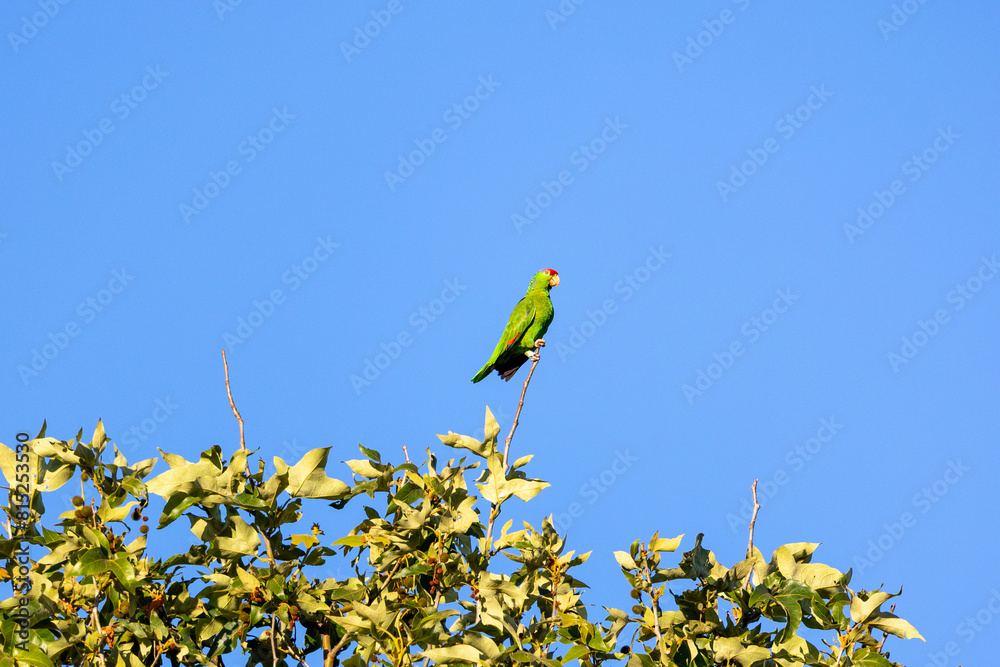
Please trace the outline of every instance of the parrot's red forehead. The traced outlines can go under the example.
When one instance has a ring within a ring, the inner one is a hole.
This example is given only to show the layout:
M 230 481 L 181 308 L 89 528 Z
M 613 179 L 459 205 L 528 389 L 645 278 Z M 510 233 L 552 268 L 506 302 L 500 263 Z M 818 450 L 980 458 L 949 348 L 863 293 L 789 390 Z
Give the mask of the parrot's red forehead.
M 555 269 L 547 268 L 542 272 L 548 275 L 558 275 L 558 273 Z

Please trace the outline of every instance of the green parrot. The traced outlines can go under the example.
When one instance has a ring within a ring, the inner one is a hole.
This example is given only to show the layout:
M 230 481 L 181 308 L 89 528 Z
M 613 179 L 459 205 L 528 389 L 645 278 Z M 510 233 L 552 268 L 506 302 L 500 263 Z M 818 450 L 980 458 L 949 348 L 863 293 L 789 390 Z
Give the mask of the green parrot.
M 506 327 L 501 338 L 488 362 L 472 379 L 473 384 L 481 381 L 494 370 L 507 382 L 523 364 L 536 353 L 536 348 L 546 344 L 542 338 L 553 319 L 554 311 L 549 295 L 550 289 L 558 285 L 560 281 L 558 273 L 553 269 L 545 269 L 533 277 L 525 297 L 520 300 L 509 317 Z

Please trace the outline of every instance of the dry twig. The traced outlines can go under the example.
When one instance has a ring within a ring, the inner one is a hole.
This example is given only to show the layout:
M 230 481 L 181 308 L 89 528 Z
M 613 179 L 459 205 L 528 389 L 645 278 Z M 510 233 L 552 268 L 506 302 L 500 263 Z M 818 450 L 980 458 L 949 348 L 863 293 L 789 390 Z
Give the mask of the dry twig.
M 229 370 L 225 351 L 223 348 L 222 355 L 225 372 L 225 384 L 227 391 L 229 401 L 233 412 L 239 424 L 240 434 L 240 445 L 242 450 L 246 450 L 244 435 L 244 421 L 235 405 L 230 386 L 229 375 Z
M 533 373 L 540 359 L 540 348 L 544 345 L 544 341 L 537 341 L 535 353 L 532 358 L 532 363 L 527 377 L 523 384 L 520 399 L 510 432 L 505 442 L 503 458 L 503 467 L 505 471 L 507 470 L 509 449 L 514 433 L 518 425 L 520 412 L 523 406 L 525 394 Z
M 540 348 L 544 345 L 544 341 L 538 340 L 536 344 L 535 352 L 532 358 L 532 364 L 523 385 L 518 407 L 516 411 L 510 432 L 505 441 L 502 464 L 505 475 L 508 468 L 508 458 L 510 445 L 519 421 L 519 416 L 522 409 L 526 392 L 534 371 L 540 359 Z M 491 507 L 485 539 L 485 544 L 488 556 L 492 546 L 492 537 L 495 520 L 499 515 L 499 509 L 494 503 Z M 476 603 L 475 623 L 479 622 L 481 614 L 481 599 L 477 594 Z
M 758 502 L 757 491 L 757 485 L 758 481 L 756 478 L 751 487 L 753 499 L 753 507 L 752 514 L 749 526 L 749 535 L 747 551 L 747 558 L 750 559 L 754 557 L 754 547 L 753 543 L 755 523 L 760 506 Z M 753 569 L 751 568 L 747 575 L 747 578 L 742 588 L 746 589 L 750 586 Z

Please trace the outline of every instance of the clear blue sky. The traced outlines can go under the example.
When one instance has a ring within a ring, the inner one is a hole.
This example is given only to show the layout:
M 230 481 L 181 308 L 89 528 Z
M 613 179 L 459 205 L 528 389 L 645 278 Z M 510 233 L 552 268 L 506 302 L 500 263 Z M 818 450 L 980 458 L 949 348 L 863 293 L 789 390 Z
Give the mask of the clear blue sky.
M 816 559 L 855 572 L 854 587 L 906 587 L 897 611 L 916 625 L 928 642 L 889 640 L 893 659 L 921 667 L 951 649 L 946 665 L 986 663 L 1000 623 L 1000 521 L 997 517 L 1000 258 L 996 4 L 987 2 L 768 3 L 751 0 L 680 3 L 561 2 L 522 3 L 274 3 L 135 5 L 21 0 L 0 9 L 4 137 L 0 233 L 2 442 L 42 425 L 61 439 L 92 430 L 99 416 L 129 457 L 146 458 L 158 447 L 192 457 L 217 442 L 230 453 L 239 441 L 223 388 L 220 348 L 229 348 L 233 386 L 252 448 L 291 460 L 310 447 L 333 446 L 338 460 L 356 457 L 359 441 L 400 460 L 400 447 L 443 450 L 434 433 L 480 431 L 486 404 L 509 426 L 521 382 L 471 384 L 534 272 L 552 266 L 563 279 L 552 295 L 556 313 L 512 448 L 535 455 L 533 473 L 554 485 L 518 512 L 536 524 L 554 512 L 577 551 L 596 551 L 580 576 L 592 586 L 591 602 L 625 605 L 625 586 L 610 551 L 651 535 L 706 534 L 706 544 L 726 564 L 740 560 L 747 541 L 742 506 L 756 477 L 763 493 L 756 540 L 765 553 L 793 540 L 823 542 Z M 355 515 L 321 516 L 331 540 L 350 528 Z

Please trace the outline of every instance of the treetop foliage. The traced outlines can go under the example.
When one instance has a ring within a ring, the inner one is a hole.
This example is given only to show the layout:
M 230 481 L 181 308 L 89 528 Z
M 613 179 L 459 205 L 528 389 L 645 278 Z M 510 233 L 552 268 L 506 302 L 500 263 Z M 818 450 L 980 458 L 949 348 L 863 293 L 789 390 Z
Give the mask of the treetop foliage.
M 313 449 L 293 464 L 273 456 L 270 468 L 257 452 L 240 448 L 227 457 L 218 445 L 203 451 L 196 462 L 161 450 L 160 456 L 129 464 L 98 423 L 92 438 L 63 441 L 40 434 L 15 450 L 0 444 L 0 466 L 11 487 L 7 536 L 0 540 L 0 553 L 9 565 L 0 574 L 18 593 L 0 603 L 0 666 L 99 665 L 109 667 L 246 664 L 251 665 L 526 665 L 601 664 L 758 667 L 803 665 L 889 667 L 884 636 L 923 639 L 909 623 L 881 607 L 897 594 L 849 589 L 851 574 L 811 560 L 818 544 L 796 543 L 779 546 L 767 560 L 760 551 L 727 567 L 697 537 L 676 564 L 663 556 L 679 549 L 683 538 L 653 536 L 614 553 L 634 605 L 626 610 L 585 603 L 585 586 L 573 573 L 590 556 L 569 550 L 549 518 L 514 531 L 511 520 L 497 527 L 504 505 L 514 498 L 528 502 L 549 484 L 528 476 L 529 454 L 507 466 L 498 445 L 499 425 L 487 408 L 484 440 L 451 433 L 439 437 L 457 456 L 444 461 L 429 450 L 422 464 L 383 462 L 381 453 L 360 445 L 360 458 L 345 461 L 352 479 L 343 481 L 327 475 L 330 447 Z M 184 519 L 197 540 L 188 550 L 161 558 L 147 550 L 149 494 L 163 498 L 157 529 Z M 354 512 L 361 520 L 349 534 L 326 537 L 317 524 L 305 535 L 290 532 L 312 503 Z M 56 520 L 45 514 L 45 496 L 79 477 L 82 494 Z M 351 576 L 320 579 L 316 574 L 346 559 Z M 15 558 L 19 543 L 39 557 L 26 566 Z M 22 535 L 10 530 L 11 523 L 27 526 Z M 169 467 L 153 476 L 160 459 Z

